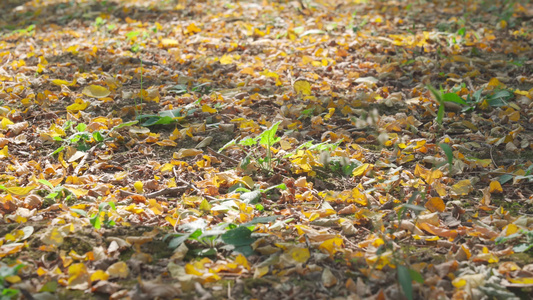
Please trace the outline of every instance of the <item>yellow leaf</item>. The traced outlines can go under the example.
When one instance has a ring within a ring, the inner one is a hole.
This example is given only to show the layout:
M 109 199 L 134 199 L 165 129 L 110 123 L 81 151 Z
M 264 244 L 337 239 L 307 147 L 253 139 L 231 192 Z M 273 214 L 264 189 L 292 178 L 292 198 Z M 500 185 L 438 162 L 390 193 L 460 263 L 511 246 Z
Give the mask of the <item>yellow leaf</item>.
M 364 175 L 368 168 L 369 168 L 370 164 L 366 163 L 354 169 L 352 173 L 352 176 L 356 177 L 359 176 Z
M 137 181 L 134 183 L 134 187 L 137 192 L 137 193 L 141 193 L 145 192 L 143 190 L 143 183 L 141 181 Z
M 68 86 L 72 86 L 76 84 L 76 79 L 75 79 L 71 82 L 65 81 L 67 80 L 53 79 L 55 80 L 51 80 L 51 83 L 58 86 L 64 85 Z
M 164 147 L 176 147 L 177 145 L 177 143 L 169 139 L 164 139 L 164 140 L 156 142 L 157 145 Z
M 509 236 L 518 232 L 520 229 L 518 226 L 512 223 L 510 224 L 509 224 L 502 229 L 502 231 L 501 235 L 505 236 Z
M 7 118 L 2 118 L 2 121 L 0 123 L 0 128 L 5 130 L 6 129 L 7 129 L 9 125 L 13 125 L 14 123 L 10 120 Z
M 499 23 L 500 26 L 498 26 L 502 29 L 505 29 L 507 26 L 507 22 L 505 20 L 501 20 Z
M 126 263 L 121 261 L 116 263 L 107 268 L 106 274 L 107 272 L 111 278 L 126 278 L 129 274 L 129 269 Z
M 432 212 L 437 212 L 435 211 L 442 212 L 445 210 L 445 204 L 441 198 L 439 197 L 433 197 L 426 202 L 425 207 Z
M 206 211 L 207 211 L 207 212 L 211 210 L 212 205 L 205 199 L 203 199 L 199 206 L 199 210 Z
M 198 149 L 180 149 L 179 151 L 174 153 L 173 156 L 174 159 L 180 159 L 186 157 L 195 156 L 199 154 L 203 153 L 203 151 Z
M 310 95 L 311 93 L 311 85 L 308 81 L 304 80 L 296 80 L 298 81 L 294 82 L 293 87 L 296 92 L 296 93 L 304 95 Z
M 9 157 L 8 148 L 7 144 L 6 146 L 4 146 L 2 150 L 0 152 L 0 158 L 5 158 Z
M 522 284 L 533 285 L 533 277 L 527 277 L 513 278 L 507 277 L 507 280 L 512 283 L 518 284 Z
M 148 202 L 148 206 L 151 211 L 156 215 L 160 215 L 162 214 L 164 210 L 161 206 L 157 201 L 156 199 L 149 199 Z
M 469 179 L 465 179 L 460 181 L 456 184 L 452 186 L 451 191 L 457 195 L 466 195 L 470 193 L 473 189 L 473 188 Z
M 235 261 L 234 262 L 239 265 L 242 266 L 248 270 L 250 270 L 250 265 L 245 256 L 241 254 L 239 254 L 235 259 Z
M 264 70 L 264 71 L 259 74 L 266 76 L 267 77 L 279 78 L 279 75 L 276 73 L 268 70 Z
M 52 230 L 48 232 L 43 236 L 42 241 L 44 244 L 51 245 L 58 247 L 62 245 L 64 241 L 63 235 L 61 233 L 57 228 L 53 228 Z
M 502 186 L 501 185 L 499 181 L 491 181 L 489 186 L 490 188 L 490 193 L 499 193 L 503 192 Z
M 233 57 L 230 55 L 225 55 L 220 58 L 220 63 L 223 65 L 227 65 L 233 63 Z
M 215 113 L 217 112 L 217 110 L 205 104 L 203 105 L 202 106 L 202 112 Z
M 163 47 L 168 48 L 175 47 L 179 46 L 179 42 L 177 41 L 178 40 L 165 38 L 161 40 L 161 43 Z
M 329 239 L 323 242 L 319 247 L 321 249 L 326 250 L 332 257 L 337 251 L 341 250 L 341 249 L 344 244 L 343 239 L 338 237 L 334 237 L 336 238 Z
M 189 27 L 188 25 L 185 31 L 185 34 L 189 34 L 189 33 L 193 34 L 196 33 L 201 32 L 201 29 L 194 24 L 196 23 L 191 23 L 190 25 L 189 23 Z
M 164 173 L 162 174 L 169 172 L 173 169 L 174 166 L 173 165 L 169 163 L 165 163 L 160 169 L 161 173 Z
M 88 190 L 70 187 L 69 185 L 68 190 L 71 192 L 77 197 L 79 197 L 84 196 L 88 194 Z
M 88 273 L 87 268 L 84 263 L 77 263 L 79 264 L 74 264 L 69 267 L 68 270 L 69 279 L 68 280 L 68 284 L 70 288 L 82 289 L 86 289 L 88 286 L 90 278 Z
M 504 88 L 506 87 L 505 84 L 501 83 L 498 79 L 494 77 L 493 79 L 492 77 L 487 85 L 487 87 L 492 88 Z
M 75 103 L 66 107 L 67 111 L 72 112 L 82 111 L 86 109 L 88 107 L 89 103 L 84 101 L 80 98 L 75 99 Z
M 109 276 L 105 271 L 101 270 L 96 270 L 90 277 L 91 282 L 102 280 L 106 280 L 110 277 Z
M 84 88 L 82 91 L 83 94 L 89 97 L 99 98 L 103 98 L 108 96 L 110 93 L 110 91 L 106 88 L 101 86 L 95 85 L 91 85 L 89 86 Z
M 291 249 L 290 248 L 289 252 L 291 256 L 296 262 L 301 263 L 306 263 L 307 261 L 310 257 L 310 253 L 308 248 L 303 248 L 295 247 Z
M 11 275 L 4 277 L 4 280 L 12 284 L 17 283 L 21 281 L 21 278 L 17 275 Z
M 173 228 L 176 225 L 177 221 L 177 219 L 173 219 L 172 217 L 168 216 L 166 216 L 165 219 L 168 223 L 169 221 L 169 223 Z
M 461 278 L 457 278 L 453 280 L 452 283 L 453 286 L 460 289 L 461 288 L 465 286 L 466 284 L 466 280 L 465 280 Z
M 30 186 L 22 187 L 6 187 L 5 190 L 12 194 L 20 196 L 23 196 L 29 193 L 29 192 L 37 187 L 36 185 L 28 185 Z

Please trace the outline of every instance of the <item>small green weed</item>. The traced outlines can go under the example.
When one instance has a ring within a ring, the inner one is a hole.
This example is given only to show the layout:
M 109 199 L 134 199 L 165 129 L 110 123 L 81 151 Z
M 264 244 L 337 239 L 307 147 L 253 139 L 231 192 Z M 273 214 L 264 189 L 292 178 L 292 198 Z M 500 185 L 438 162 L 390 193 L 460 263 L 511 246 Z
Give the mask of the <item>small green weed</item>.
M 9 300 L 18 295 L 20 291 L 16 289 L 12 289 L 7 286 L 11 277 L 17 276 L 19 270 L 25 266 L 22 264 L 18 264 L 14 266 L 8 266 L 3 263 L 0 263 L 0 300 Z
M 241 167 L 244 168 L 254 160 L 260 168 L 270 174 L 274 169 L 274 161 L 272 153 L 271 147 L 277 143 L 282 139 L 276 136 L 277 128 L 281 122 L 277 122 L 270 127 L 259 135 L 255 137 L 247 137 L 237 142 L 236 138 L 222 147 L 218 152 L 220 152 L 232 145 L 236 145 L 243 147 L 251 148 L 252 151 L 247 155 L 241 164 Z M 266 154 L 263 158 L 263 155 L 259 153 L 258 149 L 253 147 L 258 144 L 266 149 Z

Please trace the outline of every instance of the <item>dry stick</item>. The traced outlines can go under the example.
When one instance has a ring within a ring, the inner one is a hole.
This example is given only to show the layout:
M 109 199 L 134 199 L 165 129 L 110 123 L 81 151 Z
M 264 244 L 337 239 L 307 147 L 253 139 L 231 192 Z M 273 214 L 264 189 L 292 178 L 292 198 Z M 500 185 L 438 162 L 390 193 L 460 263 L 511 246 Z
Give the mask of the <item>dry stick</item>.
M 239 162 L 221 153 L 216 152 L 216 151 L 209 147 L 207 147 L 207 150 L 213 155 L 217 157 L 223 158 L 224 159 L 238 166 Z
M 186 185 L 194 190 L 199 194 L 212 201 L 218 201 L 218 199 L 214 197 L 208 195 L 204 195 L 204 193 L 193 184 L 191 183 L 193 182 L 188 182 L 179 177 L 178 176 L 176 172 L 175 168 L 173 168 L 173 172 L 175 176 L 176 179 L 182 183 L 186 184 Z
M 147 198 L 151 198 L 163 195 L 174 194 L 181 192 L 189 188 L 189 186 L 177 186 L 179 187 L 168 188 L 154 192 L 146 194 L 140 194 L 123 190 L 120 190 L 120 193 L 127 196 L 143 196 Z
M 92 154 L 98 145 L 94 145 L 94 146 L 90 148 L 88 152 L 85 154 L 80 162 L 76 167 L 74 170 L 74 175 L 77 176 L 78 174 L 78 173 L 85 163 L 88 158 L 88 157 L 92 156 Z

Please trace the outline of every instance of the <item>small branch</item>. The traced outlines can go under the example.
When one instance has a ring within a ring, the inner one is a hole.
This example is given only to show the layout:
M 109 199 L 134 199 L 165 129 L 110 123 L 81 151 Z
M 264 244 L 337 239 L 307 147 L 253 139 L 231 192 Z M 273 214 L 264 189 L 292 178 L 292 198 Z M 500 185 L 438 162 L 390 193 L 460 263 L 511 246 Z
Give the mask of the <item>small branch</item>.
M 145 194 L 140 194 L 123 190 L 120 190 L 120 194 L 125 197 L 128 196 L 143 196 L 147 198 L 153 198 L 159 196 L 173 194 L 177 194 L 186 190 L 190 187 L 188 186 L 177 186 L 179 187 L 168 188 L 154 192 Z
M 239 163 L 238 161 L 223 154 L 217 152 L 211 148 L 209 147 L 207 147 L 207 150 L 213 155 L 217 157 L 222 158 L 236 165 L 240 164 Z
M 218 199 L 214 197 L 208 195 L 204 195 L 204 193 L 199 189 L 191 182 L 188 182 L 179 177 L 178 176 L 174 168 L 173 171 L 176 179 L 180 182 L 185 184 L 187 187 L 191 188 L 196 191 L 199 195 L 201 195 L 207 199 L 213 201 L 217 201 Z
M 74 170 L 74 175 L 77 176 L 79 172 L 85 163 L 88 158 L 92 155 L 98 145 L 94 145 L 94 146 L 90 148 L 88 152 L 86 152 L 86 153 L 83 157 L 79 164 L 78 164 Z

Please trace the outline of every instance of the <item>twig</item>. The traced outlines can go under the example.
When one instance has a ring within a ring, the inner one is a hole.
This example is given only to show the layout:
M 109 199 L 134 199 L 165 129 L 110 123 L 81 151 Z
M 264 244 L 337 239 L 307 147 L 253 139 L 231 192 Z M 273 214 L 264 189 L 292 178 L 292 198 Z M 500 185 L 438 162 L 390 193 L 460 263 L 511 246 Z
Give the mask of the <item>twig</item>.
M 223 154 L 217 152 L 211 148 L 209 147 L 207 147 L 207 150 L 213 155 L 224 159 L 236 165 L 240 164 L 239 163 L 239 162 Z
M 179 187 L 168 188 L 154 192 L 146 194 L 140 194 L 123 190 L 120 190 L 120 194 L 124 196 L 143 196 L 147 198 L 151 198 L 163 195 L 176 194 L 185 190 L 189 188 L 189 186 L 177 186 Z
M 491 159 L 495 167 L 497 168 L 498 166 L 495 160 L 494 159 L 492 152 L 492 148 L 494 147 L 490 146 L 490 151 L 489 151 Z
M 188 182 L 179 177 L 178 176 L 174 168 L 173 171 L 176 179 L 182 183 L 183 183 L 194 190 L 199 194 L 212 201 L 217 201 L 218 199 L 214 197 L 208 195 L 204 195 L 204 193 L 199 189 L 191 182 Z
M 90 148 L 88 152 L 85 154 L 80 162 L 76 167 L 74 170 L 74 175 L 77 176 L 78 174 L 78 173 L 85 163 L 88 158 L 88 157 L 92 156 L 92 155 L 94 151 L 98 145 L 94 145 L 94 146 Z

